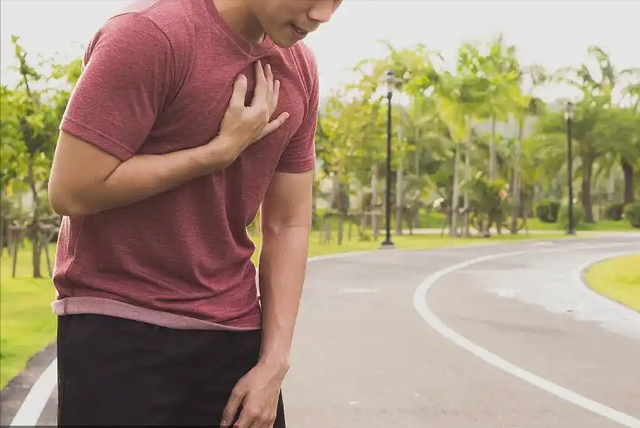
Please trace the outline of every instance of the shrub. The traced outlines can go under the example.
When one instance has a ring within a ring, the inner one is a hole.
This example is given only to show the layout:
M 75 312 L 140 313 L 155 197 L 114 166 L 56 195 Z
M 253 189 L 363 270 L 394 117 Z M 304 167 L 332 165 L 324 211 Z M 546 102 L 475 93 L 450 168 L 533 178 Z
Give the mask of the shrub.
M 631 203 L 627 204 L 624 208 L 623 217 L 624 218 L 629 221 L 634 228 L 640 228 L 640 202 Z
M 573 208 L 574 230 L 577 230 L 579 226 L 583 223 L 584 219 L 584 211 L 580 203 L 574 203 Z M 567 229 L 569 221 L 568 214 L 568 204 L 563 204 L 560 209 L 558 218 L 560 223 L 564 229 Z
M 610 220 L 619 221 L 622 219 L 624 204 L 618 203 L 609 203 L 605 208 L 605 218 Z
M 536 215 L 539 220 L 544 223 L 556 223 L 558 219 L 558 214 L 560 206 L 560 202 L 548 200 L 543 200 L 537 205 L 536 210 Z

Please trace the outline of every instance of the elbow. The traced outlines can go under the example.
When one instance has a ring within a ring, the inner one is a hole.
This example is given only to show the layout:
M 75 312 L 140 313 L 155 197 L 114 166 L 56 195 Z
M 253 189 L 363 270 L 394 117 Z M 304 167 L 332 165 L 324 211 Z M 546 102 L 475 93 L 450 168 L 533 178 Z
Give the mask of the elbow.
M 98 211 L 91 208 L 87 201 L 80 197 L 74 195 L 74 192 L 67 189 L 61 189 L 55 186 L 50 185 L 48 191 L 50 205 L 53 211 L 60 216 L 75 217 L 80 217 L 94 214 Z

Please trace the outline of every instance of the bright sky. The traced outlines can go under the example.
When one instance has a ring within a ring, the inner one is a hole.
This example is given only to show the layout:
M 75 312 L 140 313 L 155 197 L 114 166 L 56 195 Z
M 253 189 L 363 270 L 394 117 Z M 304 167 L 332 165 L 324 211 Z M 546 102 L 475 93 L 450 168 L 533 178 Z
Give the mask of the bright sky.
M 443 53 L 447 59 L 453 60 L 458 46 L 465 41 L 486 40 L 503 31 L 508 42 L 517 45 L 520 60 L 524 64 L 539 64 L 550 70 L 569 65 L 577 65 L 586 59 L 587 46 L 597 44 L 609 52 L 618 69 L 640 66 L 640 50 L 637 45 L 640 35 L 640 0 L 617 1 L 505 0 L 500 1 L 358 0 L 345 0 L 331 22 L 306 40 L 317 56 L 324 95 L 348 79 L 345 70 L 364 58 L 383 55 L 384 50 L 377 40 L 390 39 L 396 47 L 406 47 L 420 42 Z M 93 33 L 107 17 L 129 1 L 120 0 L 1 0 L 0 5 L 2 46 L 1 53 L 3 82 L 7 79 L 6 68 L 12 60 L 10 34 L 19 35 L 29 53 L 50 56 L 58 52 L 67 56 L 79 55 L 78 44 L 86 44 Z M 554 97 L 566 95 L 566 91 L 556 89 L 540 95 L 549 100 Z

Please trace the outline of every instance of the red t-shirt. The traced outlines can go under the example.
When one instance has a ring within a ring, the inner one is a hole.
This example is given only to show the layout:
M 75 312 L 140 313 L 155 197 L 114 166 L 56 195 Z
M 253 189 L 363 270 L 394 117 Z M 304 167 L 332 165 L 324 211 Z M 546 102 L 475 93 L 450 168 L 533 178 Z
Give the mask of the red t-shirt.
M 247 148 L 231 166 L 154 197 L 130 205 L 80 218 L 63 217 L 53 278 L 58 295 L 52 306 L 56 314 L 96 313 L 133 319 L 174 328 L 215 329 L 260 329 L 260 313 L 255 267 L 250 260 L 255 248 L 246 230 L 256 215 L 270 180 L 276 171 L 295 173 L 312 170 L 315 165 L 314 135 L 317 122 L 318 86 L 316 62 L 310 50 L 301 42 L 289 49 L 280 48 L 267 38 L 261 45 L 252 45 L 228 27 L 217 12 L 213 0 L 141 1 L 108 20 L 93 37 L 84 56 L 84 69 L 68 105 L 60 128 L 92 144 L 124 161 L 136 154 L 159 154 L 200 146 L 216 136 L 237 75 L 242 72 L 248 79 L 248 101 L 253 97 L 254 63 L 259 59 L 272 65 L 275 77 L 281 81 L 280 103 L 274 117 L 287 110 L 291 116 L 279 130 Z

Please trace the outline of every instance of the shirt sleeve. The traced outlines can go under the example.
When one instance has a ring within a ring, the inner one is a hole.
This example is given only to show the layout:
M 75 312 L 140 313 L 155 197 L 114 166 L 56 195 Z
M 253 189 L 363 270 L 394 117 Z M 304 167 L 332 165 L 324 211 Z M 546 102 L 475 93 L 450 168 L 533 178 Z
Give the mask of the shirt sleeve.
M 308 102 L 308 106 L 304 117 L 299 128 L 290 140 L 281 157 L 276 171 L 291 173 L 300 173 L 309 171 L 314 169 L 316 163 L 315 140 L 315 136 L 318 118 L 319 92 L 319 81 L 316 60 L 310 52 L 307 57 L 310 64 L 309 70 L 310 80 Z
M 110 19 L 93 37 L 85 53 L 82 73 L 72 92 L 59 128 L 95 146 L 123 161 L 135 154 L 145 141 L 163 107 L 171 86 L 174 69 L 174 59 L 170 43 L 165 34 L 150 20 L 136 13 L 128 13 Z

